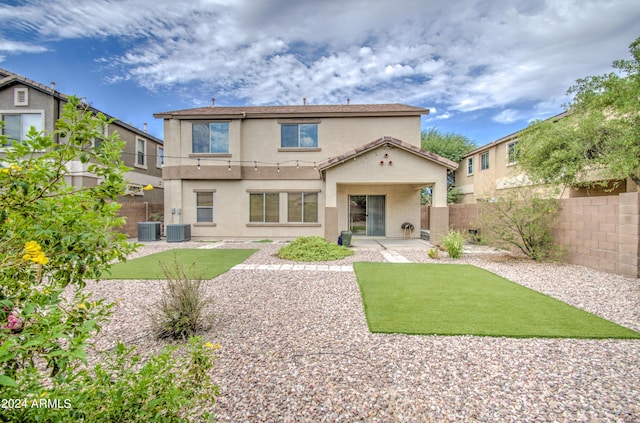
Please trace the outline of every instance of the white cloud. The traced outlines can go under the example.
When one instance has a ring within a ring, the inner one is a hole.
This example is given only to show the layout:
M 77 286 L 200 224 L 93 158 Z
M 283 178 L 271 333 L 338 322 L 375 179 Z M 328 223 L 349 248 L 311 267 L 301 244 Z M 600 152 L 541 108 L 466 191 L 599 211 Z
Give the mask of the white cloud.
M 0 52 L 13 53 L 11 54 L 22 53 L 40 53 L 48 51 L 46 47 L 29 43 L 0 39 Z
M 436 117 L 443 120 L 458 112 L 500 108 L 494 120 L 506 123 L 526 117 L 527 113 L 517 113 L 519 103 L 534 104 L 535 114 L 559 109 L 562 94 L 577 77 L 609 71 L 612 60 L 626 56 L 628 44 L 636 37 L 640 11 L 636 0 L 591 1 L 551 1 L 541 2 L 497 0 L 491 2 L 463 0 L 454 4 L 444 0 L 425 1 L 358 0 L 292 1 L 284 0 L 242 1 L 220 0 L 136 0 L 79 2 L 75 0 L 33 0 L 22 6 L 0 6 L 0 25 L 13 25 L 15 30 L 38 33 L 42 38 L 114 37 L 129 48 L 115 57 L 106 55 L 105 61 L 114 63 L 111 81 L 132 80 L 148 89 L 183 88 L 202 93 L 205 101 L 215 94 L 252 104 L 299 103 L 304 96 L 312 103 L 343 103 L 349 96 L 352 102 L 402 102 L 439 105 L 448 112 Z M 22 17 L 16 26 L 15 16 Z

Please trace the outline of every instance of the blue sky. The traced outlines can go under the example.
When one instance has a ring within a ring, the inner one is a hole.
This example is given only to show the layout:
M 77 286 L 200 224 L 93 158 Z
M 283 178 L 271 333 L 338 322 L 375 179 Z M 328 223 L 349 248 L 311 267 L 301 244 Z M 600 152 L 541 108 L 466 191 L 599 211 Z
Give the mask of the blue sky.
M 162 123 L 152 113 L 209 105 L 213 96 L 217 105 L 301 104 L 303 96 L 311 104 L 364 103 L 403 103 L 430 108 L 432 113 L 423 119 L 423 127 L 464 134 L 481 146 L 527 126 L 531 120 L 549 117 L 562 111 L 561 105 L 569 100 L 564 93 L 578 78 L 610 72 L 613 60 L 629 57 L 628 45 L 640 35 L 640 3 L 636 0 L 261 0 L 4 0 L 0 7 L 0 67 L 45 84 L 55 81 L 58 91 L 85 97 L 95 107 L 141 129 L 146 121 L 150 133 L 163 139 Z

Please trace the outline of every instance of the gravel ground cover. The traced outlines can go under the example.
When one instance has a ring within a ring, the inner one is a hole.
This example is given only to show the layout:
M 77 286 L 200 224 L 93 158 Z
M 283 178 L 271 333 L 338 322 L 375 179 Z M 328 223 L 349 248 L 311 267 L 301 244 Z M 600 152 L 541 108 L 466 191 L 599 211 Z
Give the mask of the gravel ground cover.
M 348 272 L 232 270 L 205 284 L 205 294 L 213 300 L 209 312 L 215 316 L 204 338 L 222 345 L 212 377 L 222 390 L 214 411 L 219 422 L 443 422 L 452 421 L 516 422 L 640 422 L 640 340 L 517 339 L 465 336 L 450 337 L 371 334 L 368 330 L 354 273 Z M 497 254 L 467 254 L 455 263 L 471 263 L 635 330 L 640 330 L 640 281 L 569 265 L 537 264 Z M 138 347 L 138 351 L 152 353 L 166 344 L 153 338 L 145 309 L 159 298 L 162 281 L 126 281 L 91 282 L 87 287 L 97 295 L 116 302 L 114 316 L 95 340 L 98 351 L 113 348 L 117 339 Z M 276 264 L 285 262 L 275 255 L 281 244 L 230 242 L 212 244 L 193 242 L 170 244 L 159 242 L 143 246 L 133 257 L 173 248 L 260 248 L 245 263 Z M 358 250 L 355 255 L 329 264 L 348 264 L 358 261 L 385 261 L 378 250 Z M 400 254 L 413 262 L 432 262 L 423 250 L 399 250 Z

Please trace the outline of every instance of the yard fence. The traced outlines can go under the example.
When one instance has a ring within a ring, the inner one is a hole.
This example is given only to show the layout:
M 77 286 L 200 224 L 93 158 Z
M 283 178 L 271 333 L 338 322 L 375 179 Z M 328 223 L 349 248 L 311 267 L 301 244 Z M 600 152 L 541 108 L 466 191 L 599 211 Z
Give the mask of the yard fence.
M 581 265 L 603 271 L 634 277 L 640 277 L 640 192 L 607 196 L 571 198 L 560 200 L 562 206 L 558 220 L 552 229 L 556 243 L 566 248 L 565 262 Z M 479 209 L 477 204 L 451 204 L 449 208 L 449 222 L 450 226 L 465 233 L 479 229 Z M 423 220 L 421 229 L 428 229 Z M 422 213 L 428 215 L 428 209 Z
M 126 223 L 122 227 L 117 229 L 120 232 L 134 238 L 138 236 L 138 223 L 149 221 L 152 215 L 162 213 L 164 208 L 163 204 L 151 204 L 147 202 L 142 202 L 140 203 L 123 203 L 119 213 L 119 217 L 126 217 Z

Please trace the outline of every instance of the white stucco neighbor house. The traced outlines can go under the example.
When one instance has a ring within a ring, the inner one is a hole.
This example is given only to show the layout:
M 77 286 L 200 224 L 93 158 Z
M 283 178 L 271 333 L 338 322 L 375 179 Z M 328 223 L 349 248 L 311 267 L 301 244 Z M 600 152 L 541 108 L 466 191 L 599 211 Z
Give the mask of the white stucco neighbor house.
M 447 171 L 457 169 L 456 163 L 421 149 L 421 116 L 429 113 L 427 109 L 401 104 L 369 104 L 221 107 L 213 106 L 159 113 L 154 117 L 164 119 L 165 157 L 163 171 L 165 194 L 165 223 L 191 224 L 193 237 L 289 238 L 317 235 L 334 242 L 343 230 L 352 230 L 353 236 L 399 238 L 403 236 L 402 223 L 411 222 L 418 232 L 420 225 L 420 191 L 428 186 L 433 188 L 433 205 L 430 225 L 433 239 L 437 239 L 448 230 L 447 187 Z

